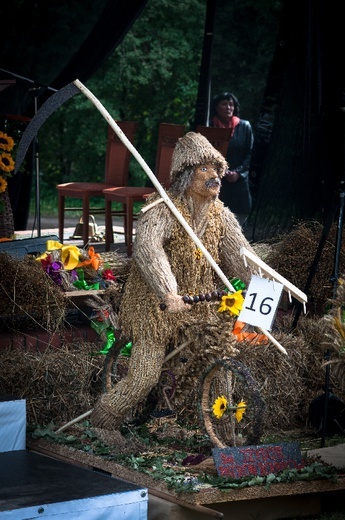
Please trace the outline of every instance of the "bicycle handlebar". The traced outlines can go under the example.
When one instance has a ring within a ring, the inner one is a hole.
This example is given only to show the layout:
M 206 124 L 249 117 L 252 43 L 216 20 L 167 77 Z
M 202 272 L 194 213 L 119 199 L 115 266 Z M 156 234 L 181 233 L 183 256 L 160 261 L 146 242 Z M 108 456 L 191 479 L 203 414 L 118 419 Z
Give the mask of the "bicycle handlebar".
M 216 301 L 220 301 L 222 297 L 229 293 L 228 292 L 224 290 L 218 290 L 220 291 L 216 291 L 205 293 L 201 293 L 197 295 L 192 296 L 188 295 L 185 295 L 181 297 L 185 304 L 192 305 L 196 303 L 207 301 L 206 302 Z M 159 308 L 163 311 L 168 307 L 165 303 L 161 303 Z

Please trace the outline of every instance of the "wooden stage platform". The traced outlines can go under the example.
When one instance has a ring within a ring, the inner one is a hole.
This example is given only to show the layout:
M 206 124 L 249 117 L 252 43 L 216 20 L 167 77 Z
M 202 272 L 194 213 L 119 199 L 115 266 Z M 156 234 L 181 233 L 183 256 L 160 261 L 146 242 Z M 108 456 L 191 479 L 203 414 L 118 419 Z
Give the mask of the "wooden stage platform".
M 77 450 L 41 439 L 28 441 L 28 450 L 48 455 L 87 468 L 100 471 L 104 473 L 148 489 L 149 496 L 148 509 L 148 520 L 201 520 L 209 518 L 223 518 L 234 520 L 279 520 L 297 515 L 301 517 L 320 513 L 327 502 L 340 503 L 345 492 L 345 474 L 341 475 L 336 482 L 328 480 L 301 481 L 288 484 L 274 484 L 269 487 L 256 486 L 233 490 L 224 491 L 213 488 L 204 489 L 197 493 L 191 493 L 179 494 L 167 488 L 165 483 L 154 479 L 148 475 L 134 471 L 111 461 Z

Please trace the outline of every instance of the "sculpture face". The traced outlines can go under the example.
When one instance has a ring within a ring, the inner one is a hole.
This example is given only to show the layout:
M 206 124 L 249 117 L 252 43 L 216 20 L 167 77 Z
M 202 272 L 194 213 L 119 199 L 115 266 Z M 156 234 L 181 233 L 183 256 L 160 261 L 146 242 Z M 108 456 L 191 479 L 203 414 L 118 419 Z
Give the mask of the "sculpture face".
M 217 168 L 216 164 L 209 162 L 210 163 L 203 164 L 196 167 L 194 171 L 193 179 L 189 188 L 189 191 L 192 196 L 198 195 L 196 196 L 200 197 L 207 199 L 214 199 L 218 197 L 221 185 L 221 181 L 219 177 Z

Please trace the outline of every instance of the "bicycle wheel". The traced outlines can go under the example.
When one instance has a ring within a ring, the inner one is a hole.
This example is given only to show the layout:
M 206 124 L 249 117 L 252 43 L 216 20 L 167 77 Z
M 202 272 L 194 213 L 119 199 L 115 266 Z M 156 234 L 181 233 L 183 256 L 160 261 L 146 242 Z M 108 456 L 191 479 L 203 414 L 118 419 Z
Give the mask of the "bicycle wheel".
M 237 360 L 230 358 L 215 361 L 200 378 L 199 399 L 199 412 L 203 426 L 212 443 L 215 447 L 222 448 L 229 446 L 238 446 L 258 444 L 262 432 L 263 416 L 265 406 L 257 384 L 247 368 Z M 213 406 L 217 398 L 223 396 L 227 399 L 227 411 L 219 419 L 214 415 Z M 235 413 L 237 407 L 243 400 L 246 404 L 245 411 L 241 420 L 237 420 Z

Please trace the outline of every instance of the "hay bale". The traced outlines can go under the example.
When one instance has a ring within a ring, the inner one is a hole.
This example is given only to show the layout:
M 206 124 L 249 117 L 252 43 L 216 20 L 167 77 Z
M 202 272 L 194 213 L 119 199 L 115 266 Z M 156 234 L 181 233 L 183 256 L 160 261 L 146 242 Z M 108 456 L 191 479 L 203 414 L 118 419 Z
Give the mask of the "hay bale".
M 91 356 L 99 349 L 99 345 L 81 342 L 62 346 L 58 349 L 48 349 L 44 352 L 24 352 L 18 349 L 0 351 L 0 362 L 2 369 L 0 373 L 0 392 L 26 399 L 28 423 L 44 425 L 52 422 L 57 425 L 65 423 L 84 413 L 92 408 L 102 391 L 102 373 L 104 356 Z M 288 357 L 281 353 L 272 345 L 251 345 L 247 343 L 239 343 L 240 352 L 237 358 L 247 366 L 259 384 L 262 395 L 266 403 L 264 422 L 264 432 L 282 431 L 306 427 L 308 422 L 308 408 L 313 399 L 323 393 L 325 374 L 320 320 L 301 318 L 298 332 L 291 334 L 275 331 L 274 336 L 288 351 Z M 192 397 L 200 373 L 196 373 L 193 377 L 185 377 L 183 387 L 186 396 L 185 409 L 180 411 L 179 422 L 193 418 L 198 422 L 197 403 Z M 345 394 L 335 373 L 331 369 L 331 383 L 333 391 L 340 399 L 345 400 Z
M 99 351 L 99 345 L 82 341 L 68 345 L 63 339 L 59 349 L 48 348 L 42 352 L 24 351 L 20 349 L 5 349 L 0 352 L 0 363 L 2 368 L 0 376 L 0 393 L 17 396 L 27 400 L 27 418 L 29 424 L 42 424 L 66 422 L 92 408 L 96 398 L 102 391 L 102 372 L 104 356 L 92 356 L 91 354 Z M 67 307 L 69 303 L 65 290 L 56 284 L 32 256 L 27 256 L 22 259 L 16 259 L 5 253 L 0 253 L 0 315 L 3 327 L 10 330 L 26 332 L 42 328 L 50 334 L 60 331 L 62 339 L 66 323 Z M 90 308 L 110 305 L 117 314 L 122 296 L 123 287 L 129 272 L 130 260 L 116 252 L 101 254 L 104 269 L 111 269 L 117 278 L 117 282 L 109 285 L 102 297 L 90 296 L 86 290 L 84 301 Z M 74 288 L 69 286 L 68 295 Z M 94 276 L 95 270 L 90 276 Z
M 265 260 L 269 265 L 292 283 L 302 290 L 304 290 L 313 265 L 314 261 L 323 233 L 323 228 L 321 224 L 312 220 L 311 222 L 301 222 L 296 225 L 291 232 L 283 236 L 277 238 L 277 242 L 267 255 Z M 324 243 L 320 257 L 308 293 L 308 308 L 310 312 L 318 313 L 323 312 L 325 304 L 332 295 L 333 286 L 331 279 L 333 268 L 337 237 L 337 226 L 333 225 Z M 343 231 L 342 242 L 342 246 L 339 259 L 340 265 L 340 271 L 345 271 L 345 231 Z
M 39 263 L 31 257 L 27 256 L 20 260 L 5 253 L 0 253 L 0 316 L 2 325 L 9 329 L 21 330 L 42 327 L 49 331 L 57 330 L 63 324 L 66 308 L 66 300 L 62 291 L 44 271 Z
M 26 400 L 27 410 L 27 421 L 29 425 L 46 425 L 52 422 L 57 425 L 67 422 L 80 415 L 92 408 L 96 397 L 102 391 L 101 384 L 101 375 L 104 357 L 91 355 L 100 349 L 94 343 L 80 343 L 65 345 L 55 350 L 49 349 L 43 352 L 24 351 L 17 349 L 9 349 L 0 352 L 0 393 L 12 395 Z
M 326 326 L 322 319 L 310 313 L 305 317 L 301 317 L 294 333 L 290 333 L 292 320 L 290 315 L 275 324 L 274 336 L 289 353 L 287 358 L 272 345 L 237 344 L 240 351 L 237 358 L 247 366 L 259 384 L 266 406 L 264 428 L 266 432 L 306 427 L 308 420 L 308 408 L 313 399 L 323 393 L 325 378 L 324 354 L 326 346 L 324 338 Z M 104 357 L 90 356 L 100 348 L 96 344 L 80 342 L 41 352 L 24 352 L 20 350 L 5 350 L 0 353 L 0 392 L 27 399 L 28 424 L 65 423 L 91 409 L 102 391 L 102 372 Z M 0 254 L 1 291 L 0 308 L 8 323 L 13 327 L 20 316 L 25 315 L 32 326 L 41 325 L 52 331 L 64 321 L 66 300 L 63 293 L 33 259 L 16 260 L 6 255 Z M 290 234 L 283 237 L 277 243 L 261 244 L 257 251 L 266 262 L 298 287 L 303 289 L 321 237 L 322 227 L 316 223 L 300 223 Z M 310 298 L 314 304 L 323 307 L 329 301 L 330 285 L 329 278 L 335 250 L 335 231 L 333 227 L 324 248 L 310 291 Z M 122 287 L 128 276 L 130 263 L 119 254 L 101 254 L 104 260 L 120 279 L 120 284 L 108 288 L 103 297 L 105 304 L 110 304 L 117 314 L 122 296 Z M 178 386 L 178 395 L 185 395 L 184 408 L 181 412 L 181 421 L 186 417 L 197 417 L 196 402 L 192 399 L 200 372 L 196 359 L 195 366 L 184 364 L 186 373 L 180 373 L 184 388 Z M 340 399 L 345 400 L 342 371 L 331 369 L 331 384 L 333 391 Z M 340 297 L 338 307 L 344 304 L 345 297 Z M 334 330 L 328 328 L 331 339 Z M 342 250 L 341 255 L 341 266 L 344 259 Z

